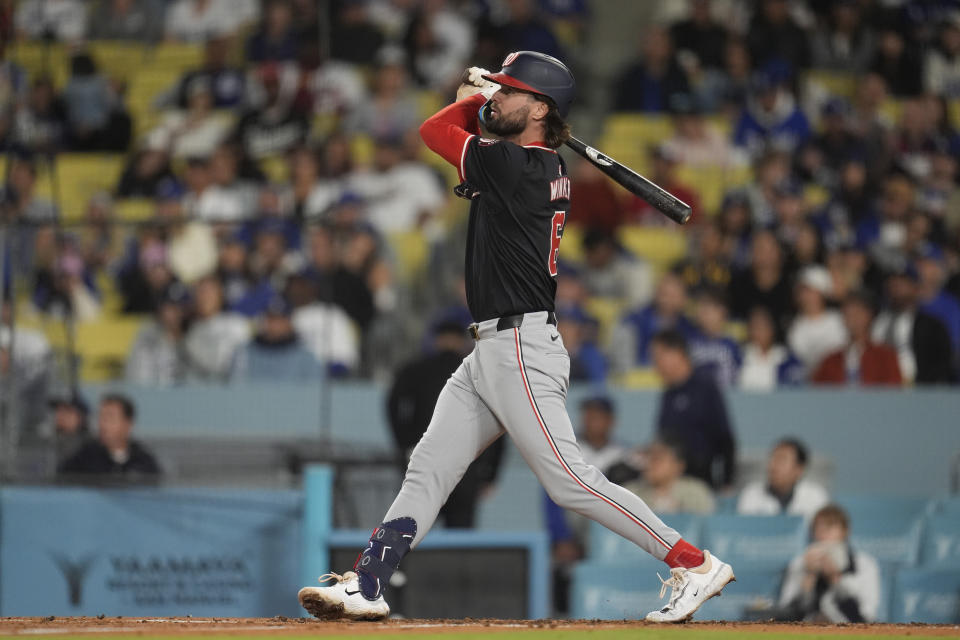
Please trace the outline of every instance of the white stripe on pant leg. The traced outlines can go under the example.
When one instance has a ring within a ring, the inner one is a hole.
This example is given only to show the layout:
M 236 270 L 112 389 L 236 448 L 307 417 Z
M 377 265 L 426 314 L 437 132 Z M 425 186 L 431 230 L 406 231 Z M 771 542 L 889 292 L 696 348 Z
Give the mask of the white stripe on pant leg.
M 522 348 L 519 329 L 514 327 L 517 359 L 527 396 L 532 409 L 538 420 L 541 430 L 546 438 L 555 456 L 569 476 L 574 479 L 577 484 L 589 493 L 605 502 L 640 526 L 645 531 L 658 543 L 668 550 L 673 547 L 640 518 L 612 499 L 589 486 L 573 471 L 563 458 L 550 433 L 535 400 L 526 372 L 522 355 Z

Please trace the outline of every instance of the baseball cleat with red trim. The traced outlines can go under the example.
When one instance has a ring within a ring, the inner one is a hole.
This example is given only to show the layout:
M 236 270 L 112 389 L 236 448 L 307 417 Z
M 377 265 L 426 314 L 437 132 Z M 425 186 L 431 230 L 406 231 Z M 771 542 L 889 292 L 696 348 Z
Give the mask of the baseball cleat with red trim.
M 364 597 L 360 588 L 358 575 L 351 571 L 342 575 L 334 573 L 325 574 L 319 578 L 320 583 L 335 581 L 332 585 L 320 587 L 305 587 L 298 592 L 298 599 L 302 607 L 317 618 L 327 620 L 341 619 L 374 621 L 386 619 L 390 613 L 390 609 L 382 595 L 371 601 Z
M 651 622 L 667 622 L 676 623 L 688 621 L 701 605 L 712 597 L 720 595 L 723 588 L 731 581 L 736 580 L 731 566 L 712 556 L 708 551 L 703 550 L 704 562 L 698 568 L 671 568 L 671 577 L 666 580 L 660 579 L 662 583 L 660 597 L 664 596 L 667 586 L 672 587 L 672 592 L 667 605 L 648 614 L 645 619 Z

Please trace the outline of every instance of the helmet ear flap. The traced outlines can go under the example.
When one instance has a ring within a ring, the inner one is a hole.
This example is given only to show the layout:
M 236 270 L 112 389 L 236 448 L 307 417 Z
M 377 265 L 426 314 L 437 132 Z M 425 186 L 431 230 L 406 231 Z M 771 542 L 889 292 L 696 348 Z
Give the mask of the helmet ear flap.
M 482 125 L 486 126 L 486 117 L 493 101 L 489 98 L 481 107 L 479 110 L 478 115 L 479 120 Z

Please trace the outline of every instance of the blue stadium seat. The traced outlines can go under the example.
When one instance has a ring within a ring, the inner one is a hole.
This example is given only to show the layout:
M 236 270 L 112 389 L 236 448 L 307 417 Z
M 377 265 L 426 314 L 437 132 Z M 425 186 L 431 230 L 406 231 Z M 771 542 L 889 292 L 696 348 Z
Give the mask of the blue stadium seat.
M 665 604 L 669 595 L 669 588 L 663 599 L 658 598 L 660 589 L 656 574 L 667 577 L 666 565 L 649 557 L 644 560 L 626 565 L 585 561 L 574 568 L 571 596 L 572 617 L 579 619 L 638 619 Z M 744 618 L 744 610 L 759 603 L 770 603 L 776 599 L 782 577 L 783 567 L 745 565 L 736 568 L 737 582 L 730 584 L 724 591 L 722 596 L 710 600 L 696 615 L 697 620 L 740 620 Z
M 873 518 L 879 516 L 884 516 L 894 519 L 911 519 L 919 516 L 926 512 L 929 502 L 929 497 L 897 496 L 851 494 L 844 495 L 835 496 L 834 502 L 846 510 L 854 527 L 863 518 Z
M 898 572 L 894 581 L 894 589 L 892 605 L 892 622 L 909 623 L 914 622 L 935 624 L 960 623 L 960 569 L 921 569 L 902 569 Z
M 705 518 L 701 541 L 703 547 L 709 550 L 725 561 L 735 565 L 746 564 L 760 564 L 784 566 L 797 554 L 802 550 L 806 532 L 803 518 L 798 516 L 749 516 L 729 514 L 721 514 Z
M 902 566 L 914 566 L 919 559 L 920 536 L 922 520 L 919 516 L 904 516 L 873 514 L 851 519 L 851 541 L 854 547 L 871 555 L 880 562 L 895 564 Z
M 590 526 L 587 556 L 593 562 L 617 562 L 639 555 L 648 555 L 630 541 L 614 533 L 596 522 L 591 522 Z M 663 520 L 670 526 L 677 530 L 687 541 L 694 545 L 699 544 L 700 530 L 700 521 L 697 516 L 690 514 L 664 515 Z
M 932 515 L 927 517 L 920 553 L 920 562 L 927 567 L 960 567 L 960 510 L 956 513 Z

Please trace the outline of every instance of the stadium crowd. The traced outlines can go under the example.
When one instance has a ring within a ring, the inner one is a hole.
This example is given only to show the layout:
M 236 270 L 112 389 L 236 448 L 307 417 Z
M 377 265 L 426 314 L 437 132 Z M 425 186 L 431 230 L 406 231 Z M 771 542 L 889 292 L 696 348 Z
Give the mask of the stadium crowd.
M 4 286 L 39 315 L 88 322 L 113 314 L 147 315 L 133 341 L 122 376 L 142 384 L 358 377 L 384 379 L 430 342 L 434 326 L 471 322 L 463 298 L 464 204 L 453 198 L 451 175 L 428 158 L 416 131 L 426 112 L 453 96 L 462 68 L 475 64 L 494 69 L 511 50 L 534 49 L 565 58 L 589 87 L 588 39 L 592 8 L 586 0 L 347 0 L 325 3 L 302 0 L 25 0 L 0 3 L 0 142 L 7 158 L 1 217 L 8 226 Z M 656 265 L 621 242 L 624 230 L 666 225 L 647 204 L 626 194 L 582 161 L 569 160 L 574 186 L 568 241 L 579 245 L 563 257 L 556 307 L 575 379 L 603 385 L 651 368 L 651 343 L 669 328 L 686 338 L 692 363 L 722 385 L 758 390 L 796 384 L 956 384 L 960 360 L 960 133 L 960 3 L 913 0 L 694 0 L 687 3 L 650 3 L 659 18 L 639 27 L 638 49 L 601 97 L 582 95 L 575 119 L 618 114 L 669 119 L 671 134 L 648 150 L 649 176 L 695 206 L 685 254 L 673 264 Z M 157 94 L 147 115 L 127 106 L 125 83 L 101 70 L 89 42 L 183 43 L 203 48 L 202 63 Z M 111 193 L 97 193 L 88 203 L 63 203 L 40 195 L 39 174 L 63 152 L 126 153 L 125 167 Z M 49 353 L 41 337 L 24 328 L 0 334 L 1 376 L 35 370 Z M 17 49 L 32 40 L 69 48 L 69 73 L 62 83 L 17 63 Z M 749 175 L 710 209 L 699 186 L 677 176 L 690 167 L 734 168 Z M 812 90 L 804 80 L 813 69 L 848 77 L 854 90 L 847 96 Z M 424 269 L 408 278 L 399 266 L 413 236 L 428 246 Z M 130 198 L 151 200 L 151 214 L 136 225 L 120 218 L 117 205 Z M 82 219 L 65 222 L 64 207 L 83 207 Z M 612 303 L 613 315 L 597 317 L 597 300 Z

